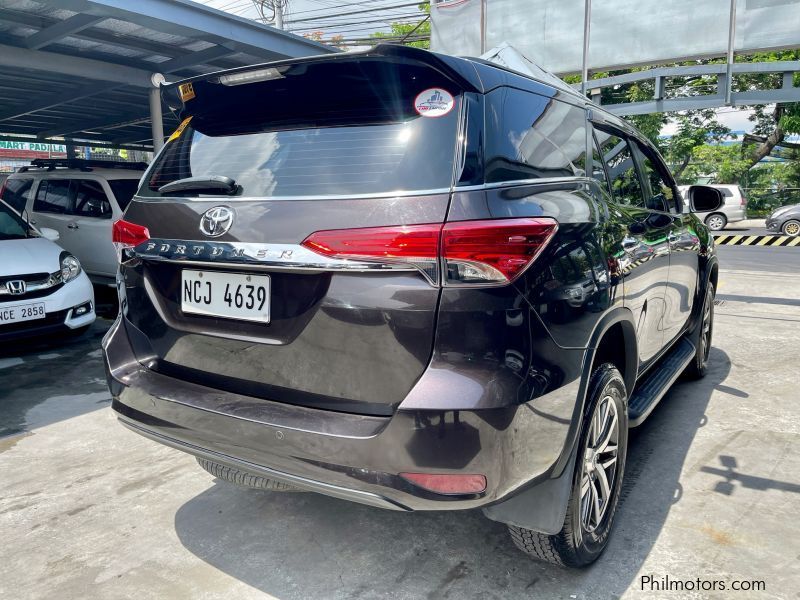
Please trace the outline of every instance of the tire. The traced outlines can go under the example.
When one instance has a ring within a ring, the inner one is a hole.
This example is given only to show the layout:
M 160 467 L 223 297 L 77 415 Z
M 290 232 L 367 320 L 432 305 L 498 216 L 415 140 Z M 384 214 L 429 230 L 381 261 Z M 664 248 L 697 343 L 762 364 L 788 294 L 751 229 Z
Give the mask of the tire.
M 243 488 L 264 490 L 286 492 L 298 492 L 303 490 L 291 485 L 252 474 L 198 457 L 196 457 L 198 464 L 209 473 L 217 478 Z
M 792 219 L 784 223 L 782 227 L 782 234 L 793 237 L 800 235 L 800 221 Z
M 714 213 L 706 217 L 705 222 L 708 228 L 712 231 L 720 231 L 724 229 L 727 224 L 727 219 L 725 215 L 721 213 Z
M 623 378 L 615 366 L 608 363 L 597 368 L 592 375 L 580 434 L 578 455 L 573 476 L 572 488 L 562 529 L 556 535 L 548 535 L 520 527 L 509 525 L 509 531 L 514 544 L 521 550 L 536 559 L 563 566 L 584 567 L 594 562 L 603 552 L 608 542 L 618 504 L 624 471 L 628 435 L 627 394 Z M 603 469 L 608 494 L 599 514 L 593 510 L 586 512 L 581 508 L 593 508 L 592 492 L 602 495 L 602 485 L 598 470 L 613 457 L 610 452 L 593 453 L 592 446 L 600 447 L 606 437 L 606 448 L 611 448 L 614 436 L 613 427 L 616 426 L 616 459 L 612 482 L 607 482 L 611 470 Z M 607 421 L 601 417 L 608 415 L 609 419 L 616 415 L 616 422 L 611 424 L 609 435 L 595 435 L 595 422 L 602 422 L 601 432 L 605 432 Z M 598 461 L 597 456 L 606 456 Z
M 696 353 L 693 361 L 689 364 L 684 372 L 686 378 L 695 380 L 703 378 L 707 372 L 709 356 L 713 334 L 714 310 L 714 302 L 715 292 L 713 284 L 709 282 L 706 291 L 700 320 L 695 328 L 689 335 L 696 348 Z

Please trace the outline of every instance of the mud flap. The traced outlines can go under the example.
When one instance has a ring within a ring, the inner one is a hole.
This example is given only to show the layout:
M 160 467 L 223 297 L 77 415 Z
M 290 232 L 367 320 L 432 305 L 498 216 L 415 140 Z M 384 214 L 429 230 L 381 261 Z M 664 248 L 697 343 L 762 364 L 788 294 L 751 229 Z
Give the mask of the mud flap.
M 578 444 L 574 444 L 567 466 L 558 477 L 546 479 L 520 492 L 509 499 L 482 509 L 485 516 L 495 521 L 528 529 L 550 535 L 558 533 L 563 527 L 571 491 Z

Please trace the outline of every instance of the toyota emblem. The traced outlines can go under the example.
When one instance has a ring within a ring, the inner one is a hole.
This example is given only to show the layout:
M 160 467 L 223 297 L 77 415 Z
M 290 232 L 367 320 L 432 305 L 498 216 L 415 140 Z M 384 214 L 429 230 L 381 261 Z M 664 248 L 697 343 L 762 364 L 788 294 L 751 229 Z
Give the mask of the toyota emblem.
M 201 232 L 210 237 L 218 237 L 228 232 L 232 225 L 234 214 L 232 210 L 224 206 L 216 206 L 206 211 L 201 218 L 200 225 Z

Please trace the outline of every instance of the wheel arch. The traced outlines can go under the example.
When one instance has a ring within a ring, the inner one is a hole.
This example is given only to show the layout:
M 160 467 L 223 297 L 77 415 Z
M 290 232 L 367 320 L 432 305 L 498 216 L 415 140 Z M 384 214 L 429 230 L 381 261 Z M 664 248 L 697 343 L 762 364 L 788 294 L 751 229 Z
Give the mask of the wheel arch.
M 566 513 L 577 456 L 578 443 L 592 373 L 596 367 L 605 362 L 616 362 L 605 358 L 613 355 L 625 369 L 620 369 L 629 396 L 634 387 L 638 369 L 638 352 L 633 315 L 629 309 L 618 307 L 605 314 L 596 325 L 583 358 L 581 382 L 568 436 L 560 457 L 547 474 L 506 500 L 483 508 L 484 515 L 493 520 L 551 535 L 561 530 Z

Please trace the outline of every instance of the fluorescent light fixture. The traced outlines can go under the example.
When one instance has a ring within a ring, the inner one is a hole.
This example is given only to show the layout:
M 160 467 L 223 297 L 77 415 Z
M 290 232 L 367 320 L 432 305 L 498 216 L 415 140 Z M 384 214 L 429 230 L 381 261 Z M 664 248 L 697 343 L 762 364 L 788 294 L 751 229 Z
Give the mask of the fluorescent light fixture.
M 277 68 L 264 68 L 255 70 L 225 75 L 222 75 L 218 78 L 220 83 L 227 86 L 234 86 L 275 79 L 284 77 Z

